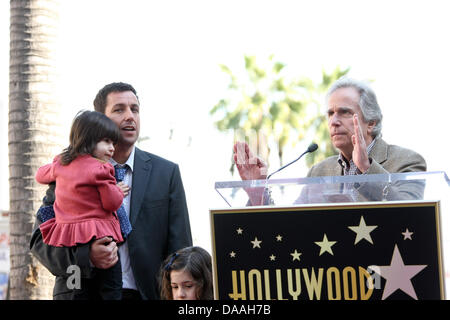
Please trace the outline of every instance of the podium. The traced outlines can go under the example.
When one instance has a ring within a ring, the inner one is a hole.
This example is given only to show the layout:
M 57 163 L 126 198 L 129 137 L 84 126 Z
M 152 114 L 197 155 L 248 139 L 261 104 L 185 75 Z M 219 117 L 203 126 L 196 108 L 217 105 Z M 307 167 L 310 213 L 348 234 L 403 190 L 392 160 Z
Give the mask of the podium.
M 224 201 L 224 208 L 210 210 L 213 268 L 215 299 L 226 300 L 399 300 L 407 299 L 426 300 L 443 300 L 447 296 L 445 284 L 445 256 L 450 247 L 450 181 L 445 172 L 413 172 L 405 173 L 347 176 L 334 176 L 288 179 L 216 182 L 215 188 Z

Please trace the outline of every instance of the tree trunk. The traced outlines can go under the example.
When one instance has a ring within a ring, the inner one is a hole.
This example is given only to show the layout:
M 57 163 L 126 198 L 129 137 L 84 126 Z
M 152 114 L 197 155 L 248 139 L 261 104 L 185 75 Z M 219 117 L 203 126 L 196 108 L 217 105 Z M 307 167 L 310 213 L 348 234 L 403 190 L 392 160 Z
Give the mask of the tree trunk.
M 10 219 L 10 299 L 51 299 L 54 278 L 30 253 L 29 242 L 37 210 L 41 203 L 46 187 L 37 184 L 34 177 L 38 167 L 50 161 L 53 156 L 61 150 L 59 107 L 55 98 L 56 75 L 55 58 L 57 39 L 58 1 L 44 0 L 10 0 L 10 61 L 9 84 L 9 121 L 8 128 L 9 150 Z

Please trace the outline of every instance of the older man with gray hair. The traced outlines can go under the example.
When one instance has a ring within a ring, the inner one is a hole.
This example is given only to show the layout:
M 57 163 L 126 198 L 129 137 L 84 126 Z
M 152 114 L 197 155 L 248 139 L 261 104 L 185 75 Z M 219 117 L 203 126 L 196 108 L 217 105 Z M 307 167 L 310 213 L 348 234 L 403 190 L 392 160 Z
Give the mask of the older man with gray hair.
M 326 97 L 329 134 L 334 147 L 340 151 L 339 155 L 330 157 L 313 166 L 308 173 L 307 177 L 391 173 L 426 171 L 426 163 L 423 157 L 414 151 L 397 146 L 388 144 L 381 138 L 382 114 L 375 94 L 368 84 L 342 76 L 331 86 Z M 234 158 L 240 175 L 243 180 L 265 179 L 267 170 L 263 161 L 253 155 L 247 144 L 243 142 L 237 142 L 234 147 Z M 400 190 L 402 198 L 415 198 L 420 197 L 420 190 L 406 190 Z M 396 193 L 392 191 L 391 196 L 399 197 Z
M 341 153 L 337 156 L 331 157 L 313 166 L 307 176 L 324 176 L 339 175 L 388 173 L 418 171 L 426 171 L 426 163 L 422 156 L 415 152 L 395 145 L 388 145 L 381 137 L 382 114 L 374 92 L 368 85 L 362 82 L 347 78 L 340 78 L 330 88 L 327 95 L 327 105 L 328 125 L 331 139 L 333 144 Z

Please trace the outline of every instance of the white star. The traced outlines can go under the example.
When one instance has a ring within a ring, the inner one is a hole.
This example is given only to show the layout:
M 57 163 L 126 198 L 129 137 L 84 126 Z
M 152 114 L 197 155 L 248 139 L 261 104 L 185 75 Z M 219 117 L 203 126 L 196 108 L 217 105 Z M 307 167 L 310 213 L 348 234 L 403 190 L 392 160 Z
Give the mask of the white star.
M 269 257 L 271 261 L 275 261 L 276 260 L 276 256 L 274 256 L 273 254 Z
M 280 242 L 282 241 L 282 236 L 281 235 L 277 235 L 276 238 L 277 241 Z
M 373 244 L 372 237 L 371 239 L 370 233 L 378 226 L 367 226 L 364 220 L 363 216 L 361 216 L 360 222 L 359 226 L 349 226 L 348 228 L 355 232 L 356 236 L 354 244 L 356 245 L 360 240 L 364 239 L 368 241 L 369 243 Z
M 256 236 L 254 241 L 251 241 L 252 245 L 253 243 L 253 248 L 261 248 L 260 243 L 261 245 L 262 241 L 258 240 Z
M 411 281 L 412 278 L 426 267 L 428 265 L 405 265 L 399 251 L 399 250 L 396 244 L 395 246 L 390 266 L 377 266 L 369 267 L 374 271 L 378 273 L 387 280 L 383 291 L 382 300 L 384 300 L 390 296 L 393 293 L 399 289 L 401 290 L 416 300 L 418 299 Z
M 235 258 L 236 256 L 236 254 L 233 250 L 230 254 L 231 259 L 232 258 Z
M 296 248 L 295 251 L 292 253 L 289 254 L 293 257 L 292 260 L 293 261 L 297 260 L 300 261 L 300 256 L 302 253 L 297 252 Z
M 243 231 L 243 229 L 239 227 L 237 230 L 236 228 L 237 234 L 242 235 Z
M 402 234 L 404 237 L 403 241 L 404 240 L 408 240 L 406 239 L 412 240 L 412 237 L 411 237 L 414 232 L 410 232 L 408 229 L 408 227 L 405 232 L 402 232 Z
M 326 252 L 331 253 L 329 254 L 333 255 L 333 252 L 331 248 L 337 241 L 329 241 L 327 238 L 326 234 L 324 234 L 323 240 L 320 242 L 315 242 L 321 249 L 319 255 L 319 256 Z

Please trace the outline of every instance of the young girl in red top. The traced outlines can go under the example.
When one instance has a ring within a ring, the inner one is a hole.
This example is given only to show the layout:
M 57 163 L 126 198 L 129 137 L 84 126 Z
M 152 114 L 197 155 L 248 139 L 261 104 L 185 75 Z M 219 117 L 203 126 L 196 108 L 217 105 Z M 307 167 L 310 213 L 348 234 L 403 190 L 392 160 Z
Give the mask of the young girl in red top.
M 39 226 L 45 243 L 56 247 L 69 246 L 75 246 L 105 237 L 110 237 L 118 243 L 124 241 L 120 228 L 120 224 L 115 212 L 120 206 L 129 189 L 125 184 L 116 184 L 113 166 L 108 162 L 114 153 L 114 144 L 118 141 L 120 133 L 116 124 L 102 113 L 91 111 L 83 111 L 76 116 L 73 122 L 70 134 L 70 145 L 59 155 L 54 158 L 53 162 L 39 168 L 36 174 L 36 180 L 42 184 L 48 184 L 56 181 L 55 195 L 56 199 L 54 204 L 55 218 L 46 221 Z M 74 288 L 74 299 L 89 299 L 95 297 L 109 300 L 114 299 L 121 299 L 122 279 L 120 261 L 114 266 L 107 270 L 95 269 L 95 278 L 88 281 L 84 288 Z

